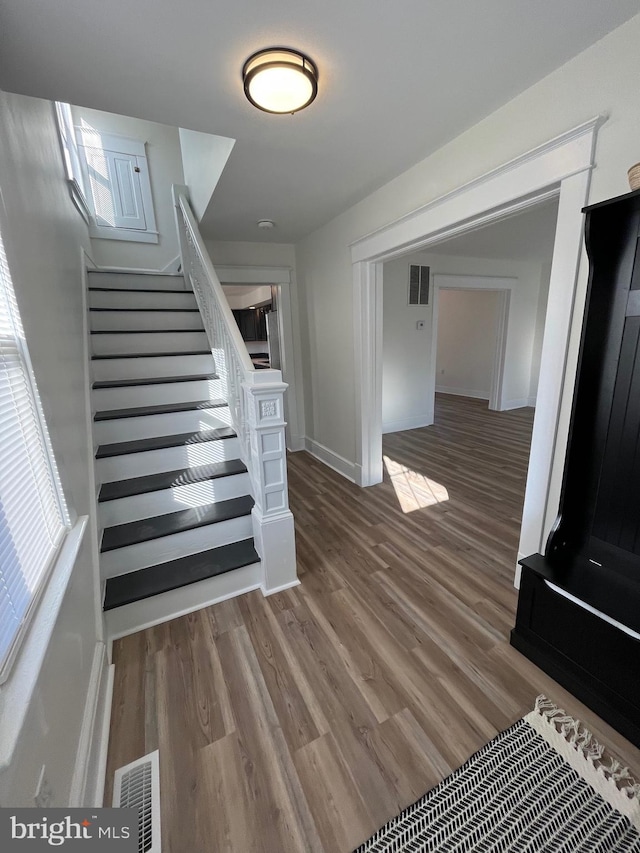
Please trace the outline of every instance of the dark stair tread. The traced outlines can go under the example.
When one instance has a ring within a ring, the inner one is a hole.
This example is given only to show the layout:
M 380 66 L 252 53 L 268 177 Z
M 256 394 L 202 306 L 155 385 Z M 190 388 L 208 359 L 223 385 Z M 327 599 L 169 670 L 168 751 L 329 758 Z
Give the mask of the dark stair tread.
M 107 580 L 104 607 L 105 611 L 166 592 L 258 562 L 260 559 L 255 550 L 253 539 L 246 539 L 226 545 L 112 578 Z
M 113 380 L 95 381 L 92 386 L 93 389 L 102 389 L 163 384 L 178 383 L 194 381 L 205 381 L 216 380 L 220 378 L 217 374 L 204 374 L 176 376 Z
M 133 453 L 157 450 L 182 446 L 189 446 L 201 443 L 226 439 L 236 437 L 236 432 L 230 427 L 222 427 L 214 429 L 162 436 L 101 445 L 97 448 L 96 459 L 112 457 Z
M 211 355 L 211 349 L 204 350 L 151 352 L 135 353 L 120 353 L 112 354 L 92 355 L 92 360 L 97 360 L 123 358 L 158 357 L 188 356 L 201 355 Z
M 109 527 L 104 530 L 101 547 L 101 553 L 206 526 L 249 514 L 254 504 L 252 496 L 244 496 L 189 509 Z
M 101 421 L 151 415 L 177 413 L 187 411 L 194 411 L 228 407 L 227 401 L 220 399 L 218 400 L 207 400 L 156 405 L 109 410 L 99 411 L 94 414 L 94 421 Z
M 119 334 L 160 334 L 195 333 L 202 334 L 205 332 L 204 327 L 199 328 L 185 329 L 128 329 L 98 330 L 91 330 L 92 335 Z
M 139 288 L 125 288 L 107 287 L 89 286 L 88 291 L 106 292 L 117 293 L 121 292 L 132 293 L 187 293 L 193 295 L 195 293 L 191 290 L 185 289 Z
M 198 466 L 105 483 L 101 487 L 98 500 L 104 502 L 165 489 L 183 486 L 243 473 L 248 471 L 240 459 L 234 459 Z
M 88 311 L 93 312 L 147 312 L 184 313 L 199 313 L 199 308 L 181 308 L 177 307 L 167 308 L 145 307 L 144 308 L 118 307 L 90 307 Z

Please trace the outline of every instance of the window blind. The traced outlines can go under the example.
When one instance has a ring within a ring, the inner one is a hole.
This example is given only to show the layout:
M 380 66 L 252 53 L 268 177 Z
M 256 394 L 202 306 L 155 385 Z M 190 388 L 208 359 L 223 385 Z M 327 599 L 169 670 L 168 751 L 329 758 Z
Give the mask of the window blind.
M 68 524 L 68 517 L 29 360 L 26 344 L 2 240 L 0 234 L 0 682 L 5 680 L 19 643 L 32 613 Z

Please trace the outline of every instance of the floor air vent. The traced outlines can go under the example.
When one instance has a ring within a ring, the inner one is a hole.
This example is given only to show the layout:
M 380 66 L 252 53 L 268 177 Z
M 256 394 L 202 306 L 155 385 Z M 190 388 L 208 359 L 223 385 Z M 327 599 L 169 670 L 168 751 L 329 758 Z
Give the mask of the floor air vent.
M 139 808 L 141 817 L 140 824 L 139 853 L 161 853 L 159 781 L 159 752 L 156 751 L 116 770 L 114 776 L 114 787 L 113 806 L 123 808 Z

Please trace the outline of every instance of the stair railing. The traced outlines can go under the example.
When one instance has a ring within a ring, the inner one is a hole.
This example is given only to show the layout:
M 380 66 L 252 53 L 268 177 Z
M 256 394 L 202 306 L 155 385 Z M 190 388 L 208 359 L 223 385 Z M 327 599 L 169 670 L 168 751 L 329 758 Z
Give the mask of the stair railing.
M 232 426 L 239 438 L 241 458 L 248 470 L 255 504 L 252 513 L 254 540 L 264 571 L 262 590 L 267 595 L 297 584 L 293 517 L 288 505 L 284 408 L 284 396 L 287 386 L 282 380 L 281 371 L 273 369 L 255 370 L 192 212 L 187 187 L 173 185 L 173 195 L 183 271 L 187 285 L 193 289 L 222 386 L 224 397 L 229 404 Z

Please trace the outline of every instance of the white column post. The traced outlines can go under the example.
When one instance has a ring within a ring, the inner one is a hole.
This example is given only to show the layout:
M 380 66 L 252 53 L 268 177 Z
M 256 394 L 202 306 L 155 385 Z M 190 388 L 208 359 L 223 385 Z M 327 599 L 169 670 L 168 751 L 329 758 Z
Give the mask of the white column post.
M 255 548 L 262 559 L 263 571 L 262 591 L 265 596 L 298 585 L 296 565 L 294 522 L 288 503 L 284 408 L 284 395 L 287 385 L 281 382 L 264 382 L 266 371 L 257 371 L 256 384 L 244 384 L 247 425 L 249 436 L 250 463 L 248 467 L 251 474 L 255 504 L 252 513 Z

